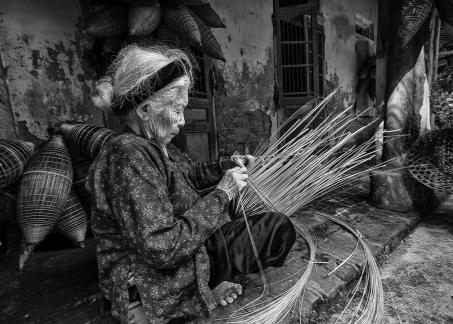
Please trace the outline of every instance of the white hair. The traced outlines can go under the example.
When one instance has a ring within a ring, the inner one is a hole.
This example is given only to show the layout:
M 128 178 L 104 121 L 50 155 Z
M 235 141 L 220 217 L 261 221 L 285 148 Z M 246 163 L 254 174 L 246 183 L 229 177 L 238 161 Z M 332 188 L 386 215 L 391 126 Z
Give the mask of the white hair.
M 193 82 L 192 65 L 189 58 L 182 50 L 169 48 L 161 45 L 155 45 L 148 47 L 141 47 L 134 44 L 125 47 L 119 52 L 113 63 L 112 63 L 106 76 L 98 81 L 96 85 L 96 93 L 92 98 L 95 106 L 105 111 L 121 105 L 127 98 L 131 98 L 136 94 L 141 92 L 143 86 L 147 85 L 147 80 L 152 77 L 161 69 L 168 64 L 174 62 L 179 62 L 185 73 L 185 76 L 177 78 L 169 84 L 155 93 L 145 101 L 153 108 L 158 108 L 157 103 L 168 102 L 174 100 L 179 93 L 184 89 L 189 89 Z

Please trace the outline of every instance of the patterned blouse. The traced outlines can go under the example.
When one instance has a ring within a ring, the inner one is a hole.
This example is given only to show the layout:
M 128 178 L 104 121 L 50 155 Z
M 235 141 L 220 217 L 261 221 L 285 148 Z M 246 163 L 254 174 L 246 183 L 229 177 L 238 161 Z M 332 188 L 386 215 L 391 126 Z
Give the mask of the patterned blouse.
M 171 318 L 207 316 L 216 305 L 208 285 L 210 273 L 209 260 L 204 243 L 215 230 L 231 220 L 228 213 L 228 196 L 216 188 L 202 198 L 198 190 L 215 185 L 224 173 L 220 163 L 195 163 L 173 146 L 167 145 L 168 157 L 162 152 L 157 143 L 134 134 L 122 134 L 107 144 L 99 154 L 89 171 L 87 186 L 92 196 L 92 228 L 96 238 L 100 287 L 105 296 L 112 304 L 112 314 L 127 324 L 128 291 L 127 286 L 129 270 L 134 274 L 134 282 L 138 289 L 149 323 L 167 323 Z

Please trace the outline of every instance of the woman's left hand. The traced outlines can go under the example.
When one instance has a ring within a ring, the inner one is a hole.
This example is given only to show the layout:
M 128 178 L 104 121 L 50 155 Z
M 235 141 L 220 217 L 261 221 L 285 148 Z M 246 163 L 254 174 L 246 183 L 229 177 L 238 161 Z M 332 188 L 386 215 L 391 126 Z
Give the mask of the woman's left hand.
M 244 167 L 242 166 L 249 167 L 255 160 L 257 158 L 252 155 L 241 155 L 235 154 L 231 156 L 232 161 L 236 163 L 239 167 Z

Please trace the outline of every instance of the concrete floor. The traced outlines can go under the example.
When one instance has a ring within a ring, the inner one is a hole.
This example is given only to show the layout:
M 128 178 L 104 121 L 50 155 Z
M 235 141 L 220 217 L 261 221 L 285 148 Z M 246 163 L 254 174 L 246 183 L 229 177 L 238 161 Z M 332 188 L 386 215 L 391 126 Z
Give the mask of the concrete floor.
M 416 324 L 437 323 L 453 323 L 453 198 L 433 215 L 424 221 L 402 242 L 398 248 L 384 263 L 382 267 L 382 274 L 385 293 L 385 309 L 386 323 L 412 323 Z

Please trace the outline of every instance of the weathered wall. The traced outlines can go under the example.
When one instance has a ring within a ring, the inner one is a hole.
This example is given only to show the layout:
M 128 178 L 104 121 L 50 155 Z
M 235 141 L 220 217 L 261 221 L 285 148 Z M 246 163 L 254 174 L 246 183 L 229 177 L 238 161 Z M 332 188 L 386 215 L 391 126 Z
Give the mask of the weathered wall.
M 102 120 L 100 112 L 94 109 L 90 101 L 90 94 L 96 76 L 87 61 L 88 57 L 89 39 L 81 34 L 81 9 L 78 0 L 59 1 L 55 0 L 43 0 L 39 1 L 27 0 L 3 0 L 0 16 L 0 40 L 2 63 L 6 70 L 5 77 L 9 93 L 9 98 L 2 97 L 0 101 L 9 100 L 18 130 L 18 137 L 38 141 L 46 139 L 46 127 L 62 120 L 74 120 L 100 124 Z M 13 128 L 13 123 L 5 126 L 8 110 L 0 110 L 2 128 Z M 9 129 L 0 135 L 12 136 L 13 132 Z
M 335 104 L 337 109 L 343 109 L 355 103 L 355 92 L 357 85 L 358 77 L 361 67 L 361 63 L 356 54 L 356 47 L 355 14 L 358 14 L 375 24 L 375 34 L 377 25 L 378 13 L 378 0 L 320 0 L 320 10 L 324 20 L 326 76 L 327 89 L 331 90 L 339 87 L 339 92 L 336 98 Z
M 248 1 L 236 0 L 227 1 L 217 0 L 210 0 L 211 5 L 217 11 L 227 27 L 226 29 L 215 29 L 214 32 L 225 54 L 226 63 L 216 61 L 216 96 L 215 100 L 218 136 L 219 154 L 230 154 L 237 150 L 243 153 L 246 146 L 252 151 L 261 139 L 268 139 L 271 129 L 271 119 L 275 117 L 274 106 L 274 69 L 273 46 L 273 25 L 272 20 L 273 2 L 268 0 L 252 0 Z

